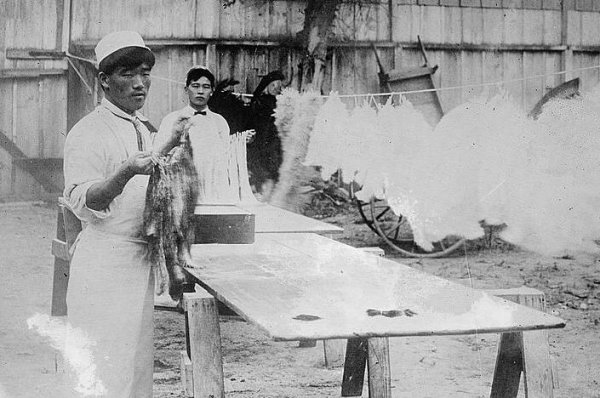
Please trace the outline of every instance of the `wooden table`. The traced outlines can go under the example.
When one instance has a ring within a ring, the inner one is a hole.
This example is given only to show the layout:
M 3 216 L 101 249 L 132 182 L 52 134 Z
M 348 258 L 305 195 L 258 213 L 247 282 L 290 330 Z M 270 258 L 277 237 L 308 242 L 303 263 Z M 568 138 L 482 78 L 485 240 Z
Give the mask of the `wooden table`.
M 258 202 L 254 204 L 239 204 L 238 207 L 255 215 L 255 233 L 305 233 L 328 234 L 339 234 L 343 233 L 343 229 L 334 225 L 317 220 L 286 210 L 264 203 Z
M 521 371 L 525 376 L 525 385 L 529 396 L 552 396 L 548 345 L 536 333 L 545 329 L 562 328 L 566 323 L 561 319 L 448 281 L 314 234 L 256 234 L 256 243 L 249 245 L 193 245 L 192 258 L 206 268 L 189 270 L 202 287 L 245 319 L 261 328 L 270 338 L 280 341 L 311 339 L 348 339 L 341 396 L 361 396 L 366 364 L 369 370 L 370 398 L 391 396 L 391 380 L 388 337 L 455 335 L 493 333 L 502 333 L 491 397 L 513 397 L 518 390 Z M 191 336 L 191 359 L 206 357 L 207 331 L 205 326 L 203 343 L 194 342 L 195 338 Z M 214 361 L 195 370 L 204 374 L 223 374 Z M 216 337 L 212 338 L 212 347 L 208 352 L 215 352 L 214 341 L 218 339 L 218 319 Z M 215 320 L 205 319 L 197 325 L 215 324 Z M 214 390 L 215 397 L 222 394 Z

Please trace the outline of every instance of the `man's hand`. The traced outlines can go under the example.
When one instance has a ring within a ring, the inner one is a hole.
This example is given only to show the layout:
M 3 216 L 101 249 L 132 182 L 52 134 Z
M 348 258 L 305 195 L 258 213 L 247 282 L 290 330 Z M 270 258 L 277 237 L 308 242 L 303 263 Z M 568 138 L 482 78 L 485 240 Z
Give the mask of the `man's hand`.
M 158 162 L 158 154 L 151 152 L 138 152 L 127 159 L 126 164 L 126 168 L 128 172 L 132 175 L 141 174 L 151 174 L 155 166 Z
M 242 133 L 246 133 L 246 143 L 248 144 L 252 142 L 253 141 L 256 134 L 256 130 L 254 129 L 248 129 L 250 130 L 246 130 Z
M 189 128 L 191 124 L 189 116 L 179 115 L 176 119 L 173 125 L 170 136 L 158 150 L 159 155 L 165 155 L 169 153 L 172 149 L 180 143 L 182 136 Z
M 88 189 L 86 199 L 86 204 L 90 209 L 97 210 L 101 210 L 106 209 L 116 196 L 120 195 L 128 181 L 134 176 L 138 174 L 151 174 L 155 165 L 158 163 L 158 154 L 150 152 L 137 152 L 126 160 L 115 173 L 103 181 L 93 185 Z
M 183 133 L 189 129 L 190 121 L 190 117 L 183 115 L 179 115 L 175 121 L 172 128 L 171 137 L 171 141 L 174 142 L 174 146 L 178 144 L 182 137 Z

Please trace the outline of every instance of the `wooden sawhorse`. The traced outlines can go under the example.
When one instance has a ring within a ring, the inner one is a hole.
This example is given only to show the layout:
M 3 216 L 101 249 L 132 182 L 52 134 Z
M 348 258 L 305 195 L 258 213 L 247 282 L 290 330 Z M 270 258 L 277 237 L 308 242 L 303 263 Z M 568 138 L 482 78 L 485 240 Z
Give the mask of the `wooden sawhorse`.
M 216 299 L 197 284 L 196 293 L 184 293 L 184 308 L 186 315 L 186 351 L 181 351 L 181 381 L 186 397 L 203 397 L 207 396 L 224 397 L 224 386 L 222 368 L 222 356 Z M 521 375 L 523 375 L 525 392 L 525 397 L 553 397 L 553 391 L 558 385 L 549 352 L 548 338 L 546 330 L 519 332 L 506 332 L 501 334 L 491 393 L 491 398 L 517 398 Z M 342 397 L 361 396 L 363 391 L 365 370 L 368 369 L 369 397 L 391 397 L 391 374 L 388 337 L 347 339 L 347 343 L 341 392 Z M 520 287 L 521 288 L 488 290 L 487 293 L 541 310 L 545 310 L 545 300 L 543 292 L 532 288 Z

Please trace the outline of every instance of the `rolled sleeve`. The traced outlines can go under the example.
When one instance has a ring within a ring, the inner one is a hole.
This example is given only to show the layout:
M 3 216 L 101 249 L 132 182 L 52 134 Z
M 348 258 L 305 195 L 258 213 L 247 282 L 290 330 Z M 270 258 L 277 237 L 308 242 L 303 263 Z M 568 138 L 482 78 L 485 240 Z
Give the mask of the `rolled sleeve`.
M 95 219 L 100 219 L 107 218 L 110 214 L 110 207 L 99 211 L 88 208 L 86 204 L 87 197 L 87 193 L 90 187 L 97 183 L 101 182 L 107 178 L 106 171 L 107 158 L 104 147 L 98 137 L 89 130 L 74 129 L 69 134 L 65 143 L 64 156 L 64 169 L 65 183 L 64 198 L 65 202 L 77 217 L 84 221 L 91 222 Z

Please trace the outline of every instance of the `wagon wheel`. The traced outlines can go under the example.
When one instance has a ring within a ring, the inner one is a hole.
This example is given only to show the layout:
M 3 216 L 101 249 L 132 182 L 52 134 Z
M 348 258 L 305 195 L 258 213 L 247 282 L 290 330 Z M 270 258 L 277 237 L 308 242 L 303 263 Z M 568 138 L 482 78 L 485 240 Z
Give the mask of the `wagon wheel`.
M 366 225 L 376 234 L 381 235 L 376 225 L 379 224 L 380 228 L 390 241 L 399 245 L 409 245 L 413 243 L 411 228 L 406 219 L 402 215 L 397 216 L 387 204 L 384 200 L 372 198 L 370 202 L 365 202 L 357 200 L 357 207 Z
M 432 251 L 425 251 L 414 243 L 410 226 L 406 218 L 401 215 L 399 216 L 395 215 L 387 204 L 383 200 L 379 200 L 373 197 L 369 202 L 358 202 L 358 209 L 366 224 L 386 242 L 391 247 L 395 250 L 408 257 L 429 258 L 443 257 L 452 253 L 459 248 L 463 246 L 465 240 L 461 238 L 455 238 L 449 237 L 439 242 L 434 242 L 434 247 Z

